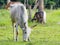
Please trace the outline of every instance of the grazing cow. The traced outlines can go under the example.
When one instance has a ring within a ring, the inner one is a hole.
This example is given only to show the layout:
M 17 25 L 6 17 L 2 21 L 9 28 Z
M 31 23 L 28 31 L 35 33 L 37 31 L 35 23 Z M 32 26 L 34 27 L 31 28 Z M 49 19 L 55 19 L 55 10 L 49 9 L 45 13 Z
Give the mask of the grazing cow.
M 29 37 L 31 32 L 31 30 L 28 26 L 28 16 L 26 8 L 23 4 L 19 3 L 18 4 L 14 3 L 16 4 L 10 4 L 10 8 L 11 18 L 12 24 L 14 35 L 14 40 L 17 41 L 18 39 L 18 24 L 20 26 L 23 32 L 23 41 L 29 41 Z M 14 26 L 16 29 L 17 30 L 14 30 Z
M 46 23 L 46 12 L 40 11 L 41 12 L 36 12 L 32 20 L 32 22 L 35 20 L 37 20 L 37 22 L 44 23 Z

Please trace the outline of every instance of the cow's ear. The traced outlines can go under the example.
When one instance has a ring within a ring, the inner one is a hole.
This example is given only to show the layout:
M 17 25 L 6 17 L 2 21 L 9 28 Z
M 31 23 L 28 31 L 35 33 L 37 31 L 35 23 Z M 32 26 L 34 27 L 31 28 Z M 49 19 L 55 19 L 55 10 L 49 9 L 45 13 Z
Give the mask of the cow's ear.
M 5 7 L 7 10 L 9 6 L 10 7 L 11 2 L 9 2 Z

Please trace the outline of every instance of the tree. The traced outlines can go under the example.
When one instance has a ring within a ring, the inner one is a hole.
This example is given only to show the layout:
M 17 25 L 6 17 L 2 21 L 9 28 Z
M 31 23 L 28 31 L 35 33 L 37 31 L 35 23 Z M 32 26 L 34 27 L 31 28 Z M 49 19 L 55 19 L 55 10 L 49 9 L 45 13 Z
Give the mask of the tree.
M 39 6 L 38 11 L 41 12 L 39 11 L 44 11 L 44 0 L 38 0 L 39 2 Z
M 31 14 L 32 16 L 31 11 L 31 7 L 33 3 L 35 3 L 36 0 L 28 0 L 28 4 L 29 16 L 29 20 L 31 20 Z

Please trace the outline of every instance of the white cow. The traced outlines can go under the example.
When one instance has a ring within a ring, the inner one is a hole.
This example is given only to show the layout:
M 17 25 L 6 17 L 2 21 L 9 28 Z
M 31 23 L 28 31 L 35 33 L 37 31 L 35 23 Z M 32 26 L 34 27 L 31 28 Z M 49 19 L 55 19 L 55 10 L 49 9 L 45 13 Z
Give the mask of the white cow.
M 18 39 L 18 24 L 20 26 L 23 32 L 23 40 L 25 41 L 29 41 L 29 37 L 31 32 L 31 30 L 28 26 L 28 16 L 26 8 L 23 4 L 13 4 L 11 5 L 10 6 L 11 18 L 13 28 L 14 36 L 14 40 L 17 41 Z M 14 25 L 15 23 L 16 30 L 14 30 Z

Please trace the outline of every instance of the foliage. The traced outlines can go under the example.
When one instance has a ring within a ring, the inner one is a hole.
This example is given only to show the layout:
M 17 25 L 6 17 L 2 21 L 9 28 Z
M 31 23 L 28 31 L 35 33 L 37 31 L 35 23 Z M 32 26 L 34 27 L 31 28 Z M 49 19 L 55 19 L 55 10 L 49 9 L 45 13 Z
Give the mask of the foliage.
M 18 0 L 23 3 L 24 3 L 24 0 Z
M 52 1 L 47 2 L 49 3 L 49 4 L 54 6 L 56 3 Z
M 35 3 L 36 0 L 28 0 L 28 4 L 31 5 L 34 3 Z M 23 3 L 24 3 L 24 0 L 19 0 Z
M 29 5 L 33 5 L 31 4 L 35 3 L 36 0 L 28 0 Z
M 48 7 L 48 9 L 51 4 L 55 5 L 54 9 L 55 8 L 56 8 L 60 7 L 60 0 L 44 0 L 44 5 Z M 28 0 L 28 4 L 30 5 L 34 5 L 36 0 Z M 0 3 L 1 1 L 4 5 L 7 4 L 7 0 L 0 0 Z M 24 2 L 24 0 L 18 0 L 21 1 L 23 4 Z M 49 6 L 49 4 L 50 4 L 50 5 Z

